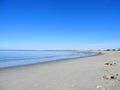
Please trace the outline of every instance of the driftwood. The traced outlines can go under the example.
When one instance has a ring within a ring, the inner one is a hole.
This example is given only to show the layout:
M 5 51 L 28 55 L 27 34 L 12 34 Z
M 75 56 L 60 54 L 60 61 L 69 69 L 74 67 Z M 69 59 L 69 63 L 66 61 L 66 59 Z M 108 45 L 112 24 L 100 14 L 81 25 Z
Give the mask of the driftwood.
M 120 81 L 120 75 L 118 74 L 114 74 L 116 75 L 106 75 L 102 77 L 107 80 L 115 79 Z
M 102 77 L 107 80 L 116 79 L 116 76 L 112 75 L 106 75 Z

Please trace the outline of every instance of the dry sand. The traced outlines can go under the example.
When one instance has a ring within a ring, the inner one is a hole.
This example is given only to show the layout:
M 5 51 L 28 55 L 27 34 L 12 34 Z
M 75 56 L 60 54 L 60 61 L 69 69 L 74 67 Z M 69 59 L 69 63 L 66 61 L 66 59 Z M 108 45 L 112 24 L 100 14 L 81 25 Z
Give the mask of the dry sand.
M 104 54 L 102 55 L 90 57 L 73 59 L 69 60 L 58 61 L 45 63 L 40 64 L 28 65 L 24 66 L 1 69 L 0 70 L 0 90 L 96 90 L 94 89 L 97 85 L 101 85 L 107 88 L 109 88 L 109 90 L 120 90 L 120 81 L 116 80 L 106 80 L 102 77 L 105 75 L 110 74 L 120 74 L 120 66 L 116 67 L 114 66 L 110 66 L 104 65 L 104 63 L 109 62 L 113 62 L 120 63 L 120 52 L 115 52 L 117 51 L 111 52 L 105 51 L 107 52 L 103 52 Z

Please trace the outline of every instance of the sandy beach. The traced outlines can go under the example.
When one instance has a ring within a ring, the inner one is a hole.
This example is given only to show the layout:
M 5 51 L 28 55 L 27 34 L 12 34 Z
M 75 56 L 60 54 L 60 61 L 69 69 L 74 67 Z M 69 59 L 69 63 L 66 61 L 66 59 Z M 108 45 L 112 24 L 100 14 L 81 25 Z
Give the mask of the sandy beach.
M 114 63 L 119 63 L 120 65 L 120 52 L 114 51 L 102 51 L 103 54 L 101 55 L 83 58 L 81 58 L 66 60 L 50 62 L 40 64 L 36 64 L 23 66 L 15 67 L 0 69 L 0 90 L 95 90 L 96 85 L 100 85 L 111 90 L 120 90 L 120 81 L 115 79 L 109 80 L 104 79 L 103 77 L 104 75 L 113 74 L 120 74 L 120 66 L 105 65 L 105 63 L 109 62 Z M 104 89 L 99 89 L 102 90 Z

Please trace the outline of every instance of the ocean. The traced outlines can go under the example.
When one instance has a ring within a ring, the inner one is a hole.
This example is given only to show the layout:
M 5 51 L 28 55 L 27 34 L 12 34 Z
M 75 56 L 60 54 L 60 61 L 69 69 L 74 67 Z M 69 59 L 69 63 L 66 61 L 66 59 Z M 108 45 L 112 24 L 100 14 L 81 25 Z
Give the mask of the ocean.
M 79 52 L 67 51 L 57 50 L 59 51 L 55 50 L 0 50 L 0 68 L 3 68 L 16 66 L 25 65 L 39 63 L 45 62 L 58 60 L 62 60 L 66 59 L 66 60 L 71 58 L 75 58 L 84 57 L 96 55 L 98 53 L 90 52 Z

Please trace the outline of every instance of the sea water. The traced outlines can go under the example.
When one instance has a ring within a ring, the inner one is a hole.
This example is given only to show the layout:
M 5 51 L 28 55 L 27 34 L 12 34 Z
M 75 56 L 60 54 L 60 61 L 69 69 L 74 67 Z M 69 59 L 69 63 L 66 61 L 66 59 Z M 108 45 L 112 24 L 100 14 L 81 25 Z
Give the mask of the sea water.
M 96 53 L 81 52 L 65 51 L 61 51 L 45 50 L 0 50 L 0 68 L 10 67 L 23 65 L 32 64 L 45 62 L 58 60 L 62 60 L 67 59 L 65 60 L 72 58 L 84 57 L 89 56 L 96 55 Z

